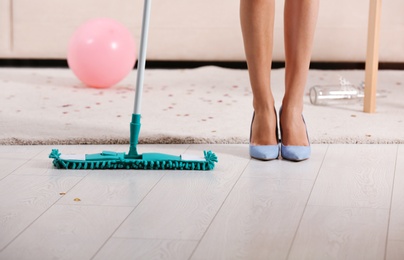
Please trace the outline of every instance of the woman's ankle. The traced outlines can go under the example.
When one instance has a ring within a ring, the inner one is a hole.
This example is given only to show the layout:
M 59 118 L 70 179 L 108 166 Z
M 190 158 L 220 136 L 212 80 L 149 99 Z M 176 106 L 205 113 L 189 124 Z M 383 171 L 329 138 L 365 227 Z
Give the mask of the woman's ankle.
M 280 116 L 280 124 L 282 136 L 282 144 L 290 146 L 290 145 L 297 146 L 309 146 L 309 141 L 307 137 L 307 132 L 305 123 L 303 119 L 302 113 L 302 109 L 300 107 L 296 107 L 292 106 L 293 107 L 285 107 L 287 108 L 282 107 L 282 113 Z

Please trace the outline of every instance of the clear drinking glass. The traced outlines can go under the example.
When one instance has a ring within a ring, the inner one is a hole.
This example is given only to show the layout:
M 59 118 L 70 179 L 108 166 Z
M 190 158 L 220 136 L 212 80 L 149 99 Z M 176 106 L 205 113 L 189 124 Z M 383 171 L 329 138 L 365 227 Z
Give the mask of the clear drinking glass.
M 363 100 L 364 94 L 363 89 L 353 85 L 325 85 L 323 86 L 317 85 L 310 88 L 309 97 L 310 95 L 310 102 L 315 105 L 331 105 L 346 104 L 350 104 L 358 102 Z

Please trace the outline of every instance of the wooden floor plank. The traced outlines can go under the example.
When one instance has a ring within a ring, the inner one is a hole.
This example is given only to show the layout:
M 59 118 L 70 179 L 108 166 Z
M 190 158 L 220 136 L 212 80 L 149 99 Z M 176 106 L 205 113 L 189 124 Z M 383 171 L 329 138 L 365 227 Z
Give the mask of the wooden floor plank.
M 398 149 L 397 162 L 395 172 L 393 192 L 390 221 L 389 230 L 389 239 L 394 240 L 400 240 L 404 241 L 404 145 L 400 145 Z
M 394 168 L 397 150 L 397 145 L 330 145 L 322 167 L 315 184 L 309 203 L 310 205 L 352 207 L 390 208 L 390 204 L 394 173 Z
M 284 160 L 263 161 L 257 160 L 252 160 L 246 169 L 242 176 L 243 177 L 260 177 L 280 179 L 300 179 L 313 180 L 316 178 L 325 156 L 328 146 L 327 144 L 316 144 L 312 146 L 312 154 L 309 160 L 304 161 L 297 163 Z
M 60 192 L 66 192 L 82 179 L 80 177 L 66 176 L 22 176 L 10 175 L 2 180 L 0 184 L 0 251 L 20 233 L 59 199 L 61 198 Z
M 0 259 L 39 259 L 60 258 L 89 259 L 95 255 L 97 259 L 109 259 L 114 256 L 142 259 L 188 259 L 193 255 L 193 259 L 285 259 L 290 248 L 289 259 L 385 259 L 404 259 L 404 208 L 404 145 L 345 145 L 337 144 L 313 145 L 313 156 L 307 161 L 295 163 L 280 160 L 265 162 L 250 159 L 247 144 L 237 145 L 139 145 L 139 152 L 160 152 L 178 155 L 184 152 L 199 155 L 205 150 L 213 150 L 218 156 L 219 161 L 213 171 L 112 171 L 94 170 L 82 171 L 56 170 L 48 156 L 52 148 L 59 148 L 62 153 L 98 153 L 104 150 L 127 151 L 128 145 L 62 146 L 0 146 L 0 229 Z
M 4 250 L 0 254 L 0 259 L 90 259 L 107 240 L 111 234 L 133 209 L 132 207 L 81 206 L 61 205 L 54 205 L 39 219 L 34 223 L 20 236 Z
M 0 146 L 0 180 L 8 175 L 12 173 L 19 168 L 37 154 L 41 152 L 45 148 L 42 146 L 12 146 Z
M 96 256 L 93 260 L 108 260 L 113 259 L 126 260 L 130 260 L 134 259 L 139 260 L 148 260 L 153 259 L 166 260 L 185 260 L 189 258 L 197 243 L 197 241 L 176 240 L 166 240 L 144 239 L 113 238 L 111 238 Z
M 278 180 L 259 177 L 255 178 L 241 178 L 231 193 L 199 245 L 195 253 L 191 259 L 285 259 L 287 255 L 309 196 L 313 182 L 308 180 Z
M 79 204 L 73 199 L 80 198 L 79 205 L 95 205 L 126 206 L 136 206 L 163 176 L 165 172 L 159 171 L 148 171 L 120 170 L 116 171 L 112 170 L 96 170 L 90 172 L 83 180 L 58 201 L 58 204 L 70 204 L 75 205 Z
M 389 209 L 359 208 L 328 207 L 318 206 L 308 206 L 306 210 L 300 225 L 288 259 L 292 260 L 297 259 L 320 259 L 364 259 L 369 260 L 373 259 L 377 260 L 384 259 L 387 231 Z
M 388 242 L 386 256 L 385 260 L 403 260 L 404 258 L 404 240 L 389 240 Z
M 199 240 L 217 212 L 228 194 L 236 182 L 249 161 L 248 156 L 243 155 L 247 145 L 232 145 L 228 146 L 214 146 L 214 150 L 219 158 L 219 162 L 213 171 L 179 171 L 167 172 L 163 178 L 122 225 L 118 231 L 114 234 L 114 237 L 166 239 Z M 194 145 L 187 153 L 194 153 L 204 149 L 203 146 Z

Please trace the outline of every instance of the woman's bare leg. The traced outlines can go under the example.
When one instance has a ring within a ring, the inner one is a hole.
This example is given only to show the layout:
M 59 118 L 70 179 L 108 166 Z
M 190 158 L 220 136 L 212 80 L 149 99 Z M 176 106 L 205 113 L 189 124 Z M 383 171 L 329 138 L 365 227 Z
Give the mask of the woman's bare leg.
M 274 99 L 271 90 L 271 81 L 270 76 L 272 60 L 274 14 L 275 0 L 240 0 L 240 17 L 245 51 L 253 97 L 253 105 L 255 113 L 255 117 L 252 128 L 251 144 L 258 145 L 272 145 L 277 144 L 276 136 L 275 132 L 276 128 L 276 115 L 274 109 Z
M 310 62 L 312 46 L 317 18 L 318 10 L 319 0 L 285 0 L 284 15 L 285 60 L 286 64 L 285 73 L 285 93 L 282 104 L 282 113 L 281 117 L 282 131 L 282 143 L 285 145 L 292 145 L 305 146 L 309 145 L 306 135 L 305 127 L 301 117 L 303 110 L 303 102 L 304 92 L 308 74 Z

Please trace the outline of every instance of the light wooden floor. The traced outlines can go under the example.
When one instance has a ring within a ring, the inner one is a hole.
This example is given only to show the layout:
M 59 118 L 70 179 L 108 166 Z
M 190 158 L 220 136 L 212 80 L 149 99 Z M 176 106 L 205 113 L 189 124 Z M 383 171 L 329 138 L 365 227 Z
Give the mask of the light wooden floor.
M 247 145 L 146 145 L 138 147 L 141 152 L 155 151 L 175 154 L 200 152 L 210 148 L 218 155 L 219 161 L 214 171 L 208 172 L 187 171 L 70 171 L 53 169 L 48 154 L 53 146 L 0 146 L 0 259 L 208 259 L 404 259 L 404 145 L 313 145 L 312 159 L 299 163 L 294 163 L 280 160 L 268 162 L 250 160 Z M 104 150 L 127 151 L 127 146 L 64 146 L 58 147 L 62 153 L 92 153 Z

